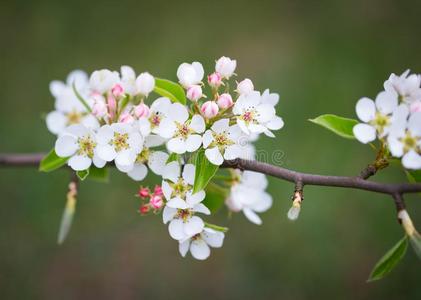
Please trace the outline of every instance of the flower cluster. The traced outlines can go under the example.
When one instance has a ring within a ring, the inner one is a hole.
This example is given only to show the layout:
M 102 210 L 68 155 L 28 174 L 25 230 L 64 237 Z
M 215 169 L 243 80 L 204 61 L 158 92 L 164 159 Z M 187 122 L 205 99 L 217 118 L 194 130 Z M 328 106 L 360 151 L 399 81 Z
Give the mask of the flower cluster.
M 399 76 L 392 74 L 384 83 L 384 90 L 379 93 L 374 101 L 365 97 L 360 99 L 356 105 L 356 112 L 358 117 L 362 122 L 353 127 L 353 133 L 358 140 L 363 143 L 368 143 L 373 141 L 377 138 L 387 148 L 391 155 L 397 158 L 401 158 L 402 165 L 408 169 L 421 169 L 421 75 L 415 74 L 410 74 L 408 70 Z
M 72 169 L 79 172 L 95 167 L 102 168 L 111 163 L 135 181 L 141 181 L 146 177 L 149 170 L 162 177 L 162 185 L 150 190 L 142 186 L 137 195 L 143 200 L 139 210 L 142 215 L 152 211 L 158 214 L 162 209 L 163 223 L 168 224 L 169 235 L 179 242 L 179 251 L 183 257 L 189 250 L 195 259 L 205 259 L 210 255 L 210 248 L 222 247 L 225 228 L 203 222 L 201 215 L 210 215 L 211 211 L 203 202 L 206 198 L 206 188 L 194 192 L 196 169 L 203 166 L 194 164 L 194 156 L 201 150 L 210 165 L 219 166 L 226 160 L 240 158 L 253 159 L 254 149 L 253 143 L 261 133 L 274 138 L 273 131 L 283 128 L 284 122 L 276 113 L 275 108 L 279 100 L 279 95 L 266 90 L 262 93 L 256 90 L 252 81 L 248 78 L 238 82 L 233 82 L 237 62 L 227 57 L 222 57 L 216 61 L 215 70 L 206 77 L 202 64 L 198 62 L 180 64 L 176 73 L 179 84 L 167 81 L 167 85 L 159 85 L 163 81 L 146 72 L 137 75 L 130 66 L 122 66 L 120 72 L 104 69 L 95 71 L 89 76 L 81 71 L 73 71 L 68 77 L 66 82 L 53 81 L 49 87 L 55 99 L 55 110 L 47 115 L 47 128 L 58 137 L 55 144 L 55 155 L 65 158 Z M 242 172 L 231 170 L 229 178 L 221 183 L 210 182 L 222 190 L 228 209 L 234 212 L 242 211 L 251 222 L 261 224 L 261 218 L 256 214 L 268 210 L 273 202 L 271 196 L 265 192 L 267 181 L 264 175 L 246 171 Z M 154 92 L 161 97 L 151 99 Z M 177 98 L 177 91 L 183 95 Z

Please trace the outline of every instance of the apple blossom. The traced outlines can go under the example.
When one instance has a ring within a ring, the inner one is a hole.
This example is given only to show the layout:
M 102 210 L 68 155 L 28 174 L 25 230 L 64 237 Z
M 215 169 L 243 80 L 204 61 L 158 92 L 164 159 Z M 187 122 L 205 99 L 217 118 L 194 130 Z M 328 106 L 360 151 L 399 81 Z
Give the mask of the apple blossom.
M 141 95 L 148 96 L 150 92 L 154 91 L 155 85 L 155 80 L 153 76 L 147 72 L 144 72 L 139 75 L 136 79 L 136 83 L 137 93 L 140 93 Z
M 222 247 L 225 234 L 222 232 L 214 230 L 210 228 L 205 227 L 202 232 L 198 233 L 195 235 L 184 240 L 179 241 L 179 252 L 184 258 L 189 250 L 194 258 L 200 260 L 204 260 L 208 258 L 210 254 L 210 247 L 214 248 L 218 248 Z
M 187 90 L 186 95 L 188 99 L 192 101 L 196 101 L 200 99 L 203 95 L 201 86 L 197 85 L 191 85 Z
M 225 94 L 222 94 L 218 97 L 217 102 L 218 107 L 222 109 L 226 109 L 232 106 L 233 105 L 233 101 L 231 95 L 227 93 L 223 93 Z
M 246 95 L 254 91 L 254 86 L 251 80 L 247 78 L 237 84 L 237 89 L 236 91 L 241 95 Z
M 216 88 L 218 88 L 222 83 L 222 79 L 221 75 L 217 72 L 215 72 L 209 75 L 208 76 L 208 82 L 209 86 Z
M 384 87 L 385 91 L 390 92 L 396 92 L 399 96 L 399 100 L 410 103 L 411 101 L 421 100 L 421 75 L 413 74 L 409 75 L 410 70 L 407 70 L 399 76 L 398 76 L 393 73 L 390 75 L 389 79 L 384 82 Z
M 119 74 L 115 71 L 111 71 L 107 69 L 103 69 L 98 71 L 94 71 L 91 75 L 89 81 L 89 85 L 92 91 L 97 92 L 101 94 L 103 94 L 108 91 L 116 84 L 120 81 Z
M 217 60 L 215 67 L 216 72 L 220 74 L 222 77 L 227 79 L 229 78 L 233 75 L 236 68 L 236 60 L 233 60 L 228 57 L 223 56 Z
M 192 64 L 184 63 L 181 64 L 178 68 L 177 72 L 177 76 L 181 85 L 185 88 L 187 89 L 191 86 L 200 84 L 203 78 L 204 74 L 204 70 L 202 64 L 198 62 L 193 62 Z
M 214 118 L 218 113 L 219 112 L 219 108 L 216 102 L 214 101 L 206 101 L 201 107 L 201 109 L 200 109 L 203 116 L 208 119 Z

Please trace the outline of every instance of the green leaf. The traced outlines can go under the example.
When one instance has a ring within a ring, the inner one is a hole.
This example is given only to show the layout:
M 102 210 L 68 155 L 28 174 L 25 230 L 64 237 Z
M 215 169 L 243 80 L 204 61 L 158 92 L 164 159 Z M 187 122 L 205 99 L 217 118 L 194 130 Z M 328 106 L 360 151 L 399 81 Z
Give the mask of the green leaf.
M 220 226 L 218 225 L 212 224 L 205 222 L 205 227 L 211 228 L 211 229 L 225 233 L 229 230 L 229 228 Z
M 359 122 L 354 119 L 345 118 L 331 114 L 325 114 L 318 117 L 314 119 L 309 119 L 309 121 L 319 125 L 333 132 L 342 137 L 350 139 L 355 139 L 353 132 L 353 127 Z
M 193 193 L 195 193 L 206 188 L 207 185 L 217 171 L 219 166 L 213 164 L 206 158 L 204 149 L 202 148 L 197 152 L 196 156 L 195 165 L 196 166 L 195 171 L 195 178 L 193 190 Z
M 210 182 L 207 186 L 205 190 L 206 194 L 205 198 L 202 203 L 210 210 L 212 214 L 217 212 L 223 205 L 225 200 L 229 193 L 229 190 L 222 187 L 213 182 Z
M 75 212 L 76 204 L 76 195 L 74 192 L 70 191 L 67 194 L 67 199 L 65 207 L 63 213 L 59 230 L 58 237 L 58 244 L 62 244 L 66 238 L 71 228 Z
M 170 164 L 168 163 L 175 161 L 179 161 L 180 157 L 179 154 L 175 153 L 171 153 L 168 158 L 166 162 L 166 164 Z
M 369 277 L 368 282 L 377 280 L 381 279 L 394 269 L 400 260 L 402 259 L 406 252 L 408 244 L 408 237 L 405 235 L 400 241 L 381 258 L 375 266 L 371 273 Z
M 406 174 L 409 181 L 409 182 L 414 183 L 421 182 L 421 170 L 406 170 Z
M 89 174 L 88 179 L 94 181 L 107 183 L 109 180 L 109 169 L 106 167 L 100 168 L 94 167 L 96 166 L 91 166 L 89 170 Z
M 41 161 L 39 167 L 39 171 L 46 172 L 50 172 L 59 168 L 66 164 L 67 160 L 68 162 L 69 157 L 60 157 L 56 154 L 54 149 L 52 149 Z
M 186 98 L 184 90 L 180 85 L 174 82 L 165 79 L 155 78 L 155 86 L 154 91 L 158 94 L 165 97 L 169 98 L 170 100 L 174 102 L 178 102 L 185 105 L 187 101 L 186 102 Z
M 87 111 L 91 113 L 92 112 L 91 108 L 88 104 L 86 100 L 80 95 L 76 88 L 75 83 L 74 81 L 72 85 L 72 86 L 74 94 L 75 94 L 77 98 L 83 105 L 87 110 Z
M 90 169 L 86 169 L 86 170 L 77 171 L 76 173 L 79 179 L 83 181 L 88 177 L 90 173 Z

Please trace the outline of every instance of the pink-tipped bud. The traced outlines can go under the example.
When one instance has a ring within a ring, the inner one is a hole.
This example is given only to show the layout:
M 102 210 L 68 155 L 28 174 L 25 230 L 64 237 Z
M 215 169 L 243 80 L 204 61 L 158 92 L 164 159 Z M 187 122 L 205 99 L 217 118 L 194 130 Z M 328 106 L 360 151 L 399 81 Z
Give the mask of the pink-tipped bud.
M 137 118 L 148 117 L 149 115 L 150 110 L 149 108 L 146 104 L 142 103 L 141 103 L 134 108 L 134 113 Z
M 209 119 L 213 118 L 214 117 L 218 114 L 219 110 L 219 108 L 216 102 L 214 101 L 207 101 L 202 105 L 201 110 L 201 112 L 203 116 Z
M 162 197 L 157 195 L 153 195 L 150 199 L 150 200 L 149 204 L 155 209 L 160 209 L 163 205 L 164 203 Z
M 156 185 L 154 189 L 154 194 L 159 196 L 163 196 L 163 191 L 161 186 L 157 185 Z
M 109 113 L 111 119 L 114 119 L 115 113 L 116 115 L 117 108 L 117 104 L 116 100 L 113 95 L 108 95 L 107 100 L 108 107 Z
M 148 213 L 150 209 L 149 205 L 145 204 L 144 204 L 140 206 L 139 211 L 140 214 L 144 215 Z
M 135 120 L 133 116 L 129 113 L 127 112 L 125 112 L 121 114 L 119 120 L 120 123 L 130 123 L 134 121 Z
M 222 76 L 217 72 L 215 72 L 209 75 L 208 76 L 208 84 L 212 87 L 219 87 L 222 83 Z
M 192 101 L 196 101 L 200 99 L 201 98 L 203 94 L 202 95 L 202 90 L 201 86 L 197 85 L 191 85 L 187 90 L 186 95 L 188 99 Z
M 410 112 L 413 113 L 417 112 L 421 112 L 421 101 L 419 100 L 412 102 L 410 106 Z
M 116 83 L 118 84 L 115 84 L 111 91 L 114 96 L 115 97 L 117 98 L 123 95 L 124 94 L 124 90 L 122 86 L 123 85 Z
M 218 98 L 217 103 L 220 109 L 226 109 L 232 106 L 233 105 L 233 101 L 231 95 L 227 93 L 223 93 L 225 94 L 221 94 Z
M 107 105 L 103 96 L 99 94 L 94 94 L 92 97 L 94 101 L 94 103 L 92 109 L 92 113 L 95 117 L 99 118 L 103 118 L 107 113 Z
M 236 91 L 241 95 L 246 95 L 250 93 L 254 90 L 254 86 L 251 80 L 247 78 L 237 84 L 237 89 Z
M 139 197 L 144 198 L 146 198 L 150 196 L 150 192 L 148 188 L 144 187 L 141 187 L 138 192 Z

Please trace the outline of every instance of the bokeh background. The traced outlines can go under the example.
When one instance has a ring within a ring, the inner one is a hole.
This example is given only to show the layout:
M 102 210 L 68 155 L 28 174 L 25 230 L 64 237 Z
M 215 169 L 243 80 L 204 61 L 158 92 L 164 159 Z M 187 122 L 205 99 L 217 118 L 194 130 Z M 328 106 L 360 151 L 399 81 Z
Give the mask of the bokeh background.
M 208 72 L 212 71 L 215 59 L 223 55 L 238 59 L 237 72 L 240 78 L 250 77 L 258 89 L 268 88 L 281 94 L 278 111 L 287 124 L 275 139 L 264 138 L 258 142 L 258 149 L 283 151 L 282 165 L 289 168 L 325 174 L 356 175 L 373 157 L 372 150 L 358 142 L 342 139 L 306 120 L 327 112 L 355 118 L 354 105 L 361 96 L 374 97 L 391 72 L 400 73 L 409 68 L 416 72 L 421 72 L 421 2 L 417 1 L 232 1 L 48 1 L 8 0 L 0 2 L 0 99 L 0 152 L 24 152 L 47 151 L 53 146 L 54 138 L 46 129 L 42 116 L 54 106 L 47 86 L 52 79 L 64 79 L 69 71 L 78 68 L 91 72 L 101 68 L 117 69 L 123 64 L 174 80 L 177 66 L 182 62 L 201 61 Z M 367 284 L 365 281 L 373 265 L 404 234 L 397 223 L 392 200 L 382 195 L 335 188 L 306 187 L 302 214 L 296 223 L 289 222 L 286 217 L 293 189 L 291 184 L 271 179 L 269 189 L 274 198 L 273 208 L 262 216 L 265 224 L 256 227 L 239 214 L 228 220 L 225 209 L 211 220 L 230 227 L 223 248 L 214 251 L 206 262 L 180 257 L 176 242 L 169 237 L 160 217 L 140 217 L 137 212 L 138 199 L 133 196 L 139 186 L 122 174 L 113 171 L 110 185 L 84 181 L 80 189 L 76 218 L 68 240 L 61 246 L 56 245 L 56 237 L 64 203 L 69 174 L 65 170 L 43 175 L 34 168 L 14 169 L 0 169 L 0 299 L 203 299 L 421 299 L 420 265 L 411 248 L 400 265 L 383 281 Z M 391 167 L 375 178 L 380 181 L 403 181 L 405 177 L 398 167 Z M 421 200 L 413 196 L 406 201 L 416 224 L 421 228 Z M 147 183 L 152 184 L 157 178 L 152 177 Z

